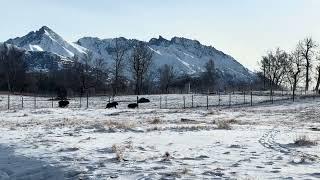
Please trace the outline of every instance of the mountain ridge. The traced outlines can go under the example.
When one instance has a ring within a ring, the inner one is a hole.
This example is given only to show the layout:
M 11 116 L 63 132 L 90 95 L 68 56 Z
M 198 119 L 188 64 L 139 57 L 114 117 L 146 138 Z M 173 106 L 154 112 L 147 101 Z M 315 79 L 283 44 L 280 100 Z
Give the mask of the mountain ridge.
M 95 37 L 83 37 L 73 43 L 68 42 L 47 26 L 43 26 L 39 30 L 29 32 L 27 35 L 7 40 L 6 43 L 12 44 L 32 52 L 49 52 L 59 56 L 61 60 L 72 59 L 72 57 L 76 55 L 81 57 L 90 52 L 94 55 L 94 58 L 101 58 L 105 60 L 107 64 L 111 64 L 112 60 L 110 48 L 116 39 L 123 41 L 127 46 L 130 52 L 136 42 L 144 42 L 154 53 L 154 59 L 155 69 L 165 64 L 170 64 L 181 74 L 198 74 L 204 71 L 204 66 L 207 61 L 211 59 L 214 61 L 217 70 L 226 82 L 251 82 L 255 79 L 256 75 L 251 72 L 231 56 L 219 50 L 212 46 L 203 45 L 197 40 L 193 40 L 182 37 L 174 37 L 169 40 L 160 36 L 157 38 L 152 38 L 148 41 L 142 41 L 135 39 L 128 39 L 123 37 L 102 39 Z M 42 57 L 42 63 L 45 63 L 44 59 Z

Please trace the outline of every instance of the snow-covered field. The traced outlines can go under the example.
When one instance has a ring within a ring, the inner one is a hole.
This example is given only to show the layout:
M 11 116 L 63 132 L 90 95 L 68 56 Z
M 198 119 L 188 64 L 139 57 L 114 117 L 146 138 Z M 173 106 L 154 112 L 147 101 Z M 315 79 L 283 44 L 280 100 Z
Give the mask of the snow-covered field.
M 139 97 L 144 97 L 150 99 L 152 103 L 146 104 L 140 104 L 140 108 L 145 109 L 177 109 L 188 108 L 207 107 L 207 95 L 203 94 L 170 94 L 168 95 L 144 95 Z M 0 95 L 0 110 L 4 110 L 8 109 L 8 100 L 9 102 L 9 106 L 11 110 L 14 110 L 26 108 L 54 108 L 58 107 L 58 101 L 51 101 L 52 97 L 36 97 L 26 96 L 10 95 L 9 100 L 7 95 Z M 244 94 L 241 92 L 237 92 L 235 93 L 217 95 L 219 94 L 213 94 L 208 96 L 208 106 L 219 106 L 250 105 L 251 103 L 251 95 L 248 91 Z M 110 101 L 115 101 L 119 102 L 119 108 L 123 109 L 127 109 L 127 105 L 130 103 L 135 103 L 137 100 L 137 96 L 133 95 L 128 96 L 118 96 L 114 98 L 108 96 L 104 96 L 88 97 L 88 107 L 96 109 L 104 109 L 110 98 Z M 252 101 L 253 105 L 254 105 L 271 101 L 270 96 L 266 93 L 270 92 L 252 92 Z M 73 97 L 69 99 L 70 103 L 69 108 L 87 108 L 87 97 Z M 273 97 L 273 101 L 282 100 L 286 100 L 292 98 L 288 92 L 280 93 L 282 92 L 277 92 Z
M 153 103 L 141 105 L 140 109 L 132 110 L 126 108 L 127 102 L 134 102 L 135 96 L 127 96 L 116 100 L 121 101 L 119 109 L 103 109 L 108 98 L 102 100 L 90 101 L 89 109 L 72 107 L 67 109 L 49 108 L 40 108 L 34 109 L 30 100 L 30 108 L 6 110 L 0 111 L 0 179 L 63 179 L 109 179 L 113 178 L 124 179 L 227 179 L 320 179 L 320 118 L 320 98 L 309 98 L 301 99 L 294 103 L 290 101 L 277 101 L 272 105 L 268 103 L 255 106 L 211 107 L 207 111 L 204 104 L 202 108 L 182 109 L 160 109 L 159 96 L 148 96 Z M 169 95 L 168 107 L 183 107 L 182 96 Z M 305 134 L 315 145 L 303 146 L 294 145 L 294 140 Z M 195 97 L 195 105 L 206 102 L 206 96 Z M 238 102 L 243 102 L 243 96 L 239 95 Z M 227 95 L 222 102 L 229 102 Z M 190 107 L 189 95 L 185 95 L 188 102 Z M 217 103 L 213 98 L 218 96 L 211 96 L 212 102 Z M 6 101 L 6 96 L 2 96 L 2 102 Z M 267 100 L 269 97 L 258 96 Z M 162 101 L 164 107 L 165 101 L 163 96 Z M 198 101 L 197 98 L 205 98 Z

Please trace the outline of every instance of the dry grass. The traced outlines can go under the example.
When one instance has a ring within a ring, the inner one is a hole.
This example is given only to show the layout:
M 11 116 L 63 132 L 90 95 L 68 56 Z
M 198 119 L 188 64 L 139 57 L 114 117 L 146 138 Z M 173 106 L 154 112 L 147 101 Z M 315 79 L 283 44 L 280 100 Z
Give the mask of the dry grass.
M 167 130 L 179 132 L 193 131 L 210 130 L 214 130 L 215 128 L 214 126 L 204 125 L 189 125 L 191 126 L 185 125 L 179 125 L 181 126 L 176 126 L 162 127 L 158 127 L 160 126 L 156 127 L 149 128 L 145 131 L 149 132 L 154 131 L 167 131 Z
M 317 145 L 317 142 L 312 140 L 310 140 L 310 138 L 305 135 L 301 135 L 303 136 L 298 136 L 294 141 L 294 145 L 299 146 L 312 146 Z
M 162 121 L 161 122 L 160 118 L 156 118 L 158 117 L 155 118 L 150 121 L 150 124 L 160 124 Z
M 183 175 L 189 174 L 190 170 L 186 168 L 184 168 L 181 173 L 181 174 L 185 174 Z
M 125 122 L 111 121 L 107 121 L 103 124 L 106 126 L 112 129 L 118 129 L 127 130 L 131 129 L 135 127 L 135 124 L 133 123 Z
M 133 146 L 132 141 L 128 141 L 124 142 L 122 145 L 117 144 L 113 144 L 112 147 L 113 154 L 114 152 L 116 156 L 115 159 L 120 162 L 125 161 L 124 156 L 125 152 L 129 150 L 132 150 L 133 148 Z
M 231 121 L 222 120 L 217 122 L 216 121 L 217 127 L 217 129 L 221 129 L 230 130 L 231 129 L 230 122 Z
M 116 155 L 116 160 L 118 160 L 120 162 L 124 160 L 124 148 L 118 145 L 114 144 L 112 146 L 112 150 Z

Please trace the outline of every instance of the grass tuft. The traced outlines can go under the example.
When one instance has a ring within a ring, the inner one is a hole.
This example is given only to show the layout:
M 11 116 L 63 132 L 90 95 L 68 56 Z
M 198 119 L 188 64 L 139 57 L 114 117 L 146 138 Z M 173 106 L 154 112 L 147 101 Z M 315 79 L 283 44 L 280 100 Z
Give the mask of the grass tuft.
M 301 135 L 303 136 L 298 136 L 294 141 L 294 145 L 299 146 L 312 146 L 317 145 L 317 142 L 312 140 L 310 140 L 310 138 L 305 135 Z
M 217 126 L 218 129 L 222 129 L 229 130 L 231 129 L 230 122 L 230 121 L 223 120 L 221 121 L 216 122 Z

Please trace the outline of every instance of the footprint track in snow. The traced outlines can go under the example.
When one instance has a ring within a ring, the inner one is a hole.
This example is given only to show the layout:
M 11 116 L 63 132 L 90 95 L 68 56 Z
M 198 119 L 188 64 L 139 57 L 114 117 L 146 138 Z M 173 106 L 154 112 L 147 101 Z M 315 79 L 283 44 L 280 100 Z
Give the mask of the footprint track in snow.
M 276 142 L 275 138 L 280 132 L 281 131 L 277 129 L 277 125 L 270 130 L 265 133 L 259 140 L 259 143 L 263 146 L 267 148 L 284 154 L 285 155 L 298 156 L 302 158 L 306 158 L 312 161 L 320 161 L 319 157 L 316 155 L 314 155 L 306 153 L 293 149 L 287 147 L 281 144 Z

